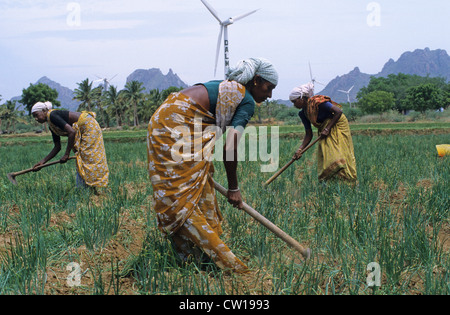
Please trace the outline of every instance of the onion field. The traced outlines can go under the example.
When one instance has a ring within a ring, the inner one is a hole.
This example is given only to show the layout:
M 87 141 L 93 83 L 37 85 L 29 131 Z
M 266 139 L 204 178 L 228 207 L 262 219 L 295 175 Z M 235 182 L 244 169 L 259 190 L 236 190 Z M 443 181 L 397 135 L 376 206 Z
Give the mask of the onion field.
M 109 187 L 97 194 L 75 187 L 75 166 L 74 161 L 18 176 L 16 186 L 7 179 L 8 173 L 30 168 L 51 150 L 52 144 L 50 139 L 31 141 L 26 139 L 0 143 L 0 294 L 29 294 L 68 295 L 72 294 L 131 295 L 221 295 L 228 294 L 251 295 L 425 295 L 450 293 L 450 209 L 449 198 L 450 156 L 438 157 L 435 146 L 450 142 L 449 132 L 408 132 L 371 134 L 357 133 L 353 136 L 359 183 L 354 187 L 338 182 L 319 183 L 317 178 L 315 146 L 267 187 L 262 184 L 274 174 L 261 172 L 262 161 L 241 161 L 238 172 L 243 199 L 251 206 L 312 252 L 311 259 L 306 262 L 281 240 L 245 213 L 230 206 L 222 195 L 217 196 L 224 217 L 222 238 L 237 256 L 247 264 L 252 271 L 242 275 L 223 272 L 210 263 L 201 264 L 180 262 L 170 243 L 156 228 L 156 219 L 152 209 L 152 190 L 147 171 L 146 142 L 140 137 L 114 137 L 105 133 L 105 144 L 110 172 Z M 303 135 L 286 134 L 279 138 L 279 169 L 288 162 L 300 144 Z M 226 176 L 222 162 L 215 162 L 215 180 L 226 187 Z

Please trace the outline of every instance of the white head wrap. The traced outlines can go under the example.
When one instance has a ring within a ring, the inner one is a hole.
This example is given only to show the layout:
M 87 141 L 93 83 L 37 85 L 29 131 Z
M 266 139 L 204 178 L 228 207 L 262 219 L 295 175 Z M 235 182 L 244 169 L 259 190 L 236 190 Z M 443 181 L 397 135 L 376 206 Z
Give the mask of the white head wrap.
M 271 62 L 266 59 L 262 58 L 250 58 L 239 62 L 236 67 L 232 68 L 228 71 L 227 76 L 228 80 L 235 81 L 239 83 L 244 85 L 254 78 L 255 75 L 259 75 L 264 79 L 275 85 L 279 84 L 278 83 L 278 74 Z
M 52 109 L 52 103 L 47 101 L 48 102 L 38 102 L 32 107 L 31 112 L 32 113 L 39 111 L 48 110 Z
M 308 83 L 303 85 L 302 85 L 293 89 L 289 97 L 290 100 L 293 101 L 304 96 L 310 97 L 314 96 L 314 84 L 311 82 Z

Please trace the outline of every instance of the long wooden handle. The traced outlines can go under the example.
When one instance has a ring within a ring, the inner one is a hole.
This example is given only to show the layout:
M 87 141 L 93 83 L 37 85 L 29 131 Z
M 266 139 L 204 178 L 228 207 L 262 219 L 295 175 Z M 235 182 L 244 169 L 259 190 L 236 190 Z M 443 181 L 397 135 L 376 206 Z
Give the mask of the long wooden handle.
M 10 174 L 14 176 L 14 177 L 20 175 L 27 173 L 28 173 L 34 170 L 34 168 L 29 168 L 31 169 L 28 169 L 13 173 Z M 39 170 L 45 167 L 61 163 L 60 159 L 59 161 L 56 161 L 44 164 L 39 168 Z M 70 157 L 69 156 L 69 160 L 76 159 L 76 157 L 74 156 Z
M 295 159 L 291 159 L 291 161 L 289 162 L 282 168 L 270 178 L 270 179 L 265 182 L 264 186 L 266 186 L 268 185 L 272 182 L 282 173 L 292 164 L 296 161 Z M 302 152 L 302 154 L 305 152 L 315 144 L 322 138 L 318 137 L 315 141 L 308 145 Z
M 303 256 L 305 260 L 309 259 L 311 254 L 311 250 L 309 248 L 305 248 L 294 239 L 254 209 L 244 202 L 243 205 L 244 205 L 243 210 L 252 217 L 267 228 L 277 236 L 289 245 L 296 250 Z M 227 189 L 226 189 L 215 181 L 214 180 L 215 189 L 224 196 L 227 197 Z

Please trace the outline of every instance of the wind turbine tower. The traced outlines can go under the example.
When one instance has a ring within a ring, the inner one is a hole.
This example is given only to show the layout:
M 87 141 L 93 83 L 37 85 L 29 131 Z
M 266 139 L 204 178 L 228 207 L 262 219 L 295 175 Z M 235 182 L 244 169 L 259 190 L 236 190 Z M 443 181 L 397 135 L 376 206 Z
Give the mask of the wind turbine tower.
M 100 79 L 93 81 L 94 83 L 97 82 L 103 82 L 103 90 L 104 92 L 108 91 L 109 85 L 110 85 L 110 81 L 112 81 L 117 75 L 116 73 L 116 75 L 109 79 L 105 78 L 100 78 L 102 77 L 96 76 Z
M 354 88 L 354 84 L 348 91 L 340 90 L 337 91 L 347 94 L 348 101 L 350 105 L 350 109 L 352 106 L 352 104 L 350 98 L 350 91 Z
M 309 67 L 310 73 L 311 82 L 313 83 L 314 87 L 316 82 L 321 85 L 325 86 L 326 85 L 322 83 L 318 81 L 317 81 L 313 75 L 310 61 L 309 63 Z
M 202 2 L 214 17 L 219 21 L 220 27 L 220 31 L 217 46 L 215 65 L 215 69 L 214 76 L 216 76 L 217 70 L 218 61 L 221 45 L 223 35 L 224 39 L 224 46 L 225 76 L 227 75 L 230 66 L 229 51 L 229 43 L 228 30 L 228 26 L 254 13 L 259 10 L 255 10 L 245 14 L 236 17 L 232 17 L 222 21 L 219 16 L 215 9 L 205 0 L 201 0 Z

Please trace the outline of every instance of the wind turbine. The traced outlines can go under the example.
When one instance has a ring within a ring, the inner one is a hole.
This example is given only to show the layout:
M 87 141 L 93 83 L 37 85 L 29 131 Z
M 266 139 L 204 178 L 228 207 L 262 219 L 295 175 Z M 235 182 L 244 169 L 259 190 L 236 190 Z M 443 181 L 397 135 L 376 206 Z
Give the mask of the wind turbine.
M 109 79 L 105 78 L 102 78 L 97 75 L 97 77 L 100 79 L 93 81 L 94 83 L 97 82 L 103 82 L 103 87 L 104 91 L 108 91 L 108 88 L 110 84 L 110 80 L 111 82 L 117 75 L 116 73 L 116 75 Z
M 309 65 L 310 75 L 311 81 L 313 84 L 314 86 L 316 82 L 321 85 L 325 86 L 326 85 L 316 80 L 314 76 L 313 78 L 312 67 L 311 69 L 311 64 L 309 61 Z
M 354 88 L 354 84 L 348 91 L 340 90 L 337 91 L 347 94 L 349 105 L 350 103 L 350 109 L 352 106 L 350 99 L 350 91 Z
M 214 77 L 216 75 L 219 55 L 220 50 L 221 46 L 222 34 L 224 38 L 224 48 L 225 70 L 225 75 L 227 74 L 230 65 L 229 56 L 229 49 L 228 30 L 228 26 L 254 13 L 259 10 L 255 10 L 245 14 L 235 17 L 231 17 L 223 21 L 220 18 L 218 14 L 212 6 L 205 0 L 201 0 L 202 2 L 214 17 L 219 21 L 220 25 L 220 31 L 217 46 Z

